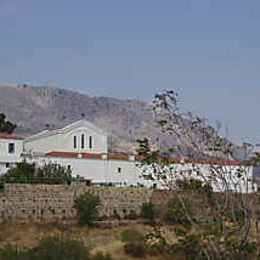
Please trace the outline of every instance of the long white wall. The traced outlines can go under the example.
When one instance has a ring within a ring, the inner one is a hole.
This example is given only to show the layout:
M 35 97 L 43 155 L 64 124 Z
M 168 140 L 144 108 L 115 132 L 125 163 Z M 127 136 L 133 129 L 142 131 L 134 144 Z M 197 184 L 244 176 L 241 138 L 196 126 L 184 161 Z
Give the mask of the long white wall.
M 43 165 L 50 162 L 59 164 L 71 168 L 73 177 L 80 176 L 94 184 L 103 183 L 110 183 L 119 186 L 128 186 L 132 185 L 136 186 L 143 185 L 146 187 L 153 187 L 156 183 L 156 187 L 164 189 L 168 186 L 163 186 L 162 182 L 158 180 L 145 180 L 144 176 L 149 174 L 153 175 L 153 171 L 152 167 L 139 167 L 138 162 L 129 160 L 99 159 L 67 158 L 39 157 L 33 160 L 40 165 Z M 165 171 L 167 178 L 166 184 L 170 184 L 172 180 L 172 185 L 177 179 L 188 178 L 193 178 L 198 179 L 204 182 L 206 181 L 210 183 L 214 191 L 220 192 L 226 190 L 225 184 L 230 189 L 245 193 L 251 192 L 256 190 L 256 188 L 253 184 L 252 168 L 245 168 L 245 175 L 241 178 L 237 178 L 237 173 L 241 166 L 223 166 L 217 171 L 219 172 L 212 173 L 212 168 L 217 168 L 221 166 L 216 166 L 204 164 L 197 164 L 195 168 L 191 163 L 182 164 L 179 163 L 171 165 L 172 170 L 166 169 Z M 198 170 L 200 173 L 198 176 Z
M 97 159 L 69 158 L 42 157 L 38 157 L 32 160 L 34 162 L 41 166 L 48 163 L 56 163 L 71 169 L 73 177 L 80 176 L 87 180 L 91 180 L 92 183 L 110 183 L 115 185 L 122 186 L 136 185 L 138 183 L 139 177 L 138 179 L 139 170 L 136 166 L 136 161 L 117 160 Z

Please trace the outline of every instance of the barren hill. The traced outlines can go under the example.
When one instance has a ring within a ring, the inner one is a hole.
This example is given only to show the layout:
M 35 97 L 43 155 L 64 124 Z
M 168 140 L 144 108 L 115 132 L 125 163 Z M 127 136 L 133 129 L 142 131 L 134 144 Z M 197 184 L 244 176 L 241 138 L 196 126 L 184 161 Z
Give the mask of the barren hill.
M 35 87 L 27 85 L 19 85 L 17 86 L 0 84 L 0 111 L 6 114 L 9 120 L 15 122 L 18 126 L 16 133 L 25 136 L 47 129 L 59 128 L 78 119 L 83 118 L 92 122 L 106 131 L 109 135 L 110 148 L 127 151 L 134 148 L 135 140 L 146 136 L 152 138 L 154 143 L 156 143 L 156 137 L 160 136 L 160 132 L 155 125 L 150 105 L 145 102 L 137 100 L 121 100 L 113 98 L 103 97 L 92 97 L 68 90 L 50 87 Z M 165 138 L 163 142 L 169 142 Z

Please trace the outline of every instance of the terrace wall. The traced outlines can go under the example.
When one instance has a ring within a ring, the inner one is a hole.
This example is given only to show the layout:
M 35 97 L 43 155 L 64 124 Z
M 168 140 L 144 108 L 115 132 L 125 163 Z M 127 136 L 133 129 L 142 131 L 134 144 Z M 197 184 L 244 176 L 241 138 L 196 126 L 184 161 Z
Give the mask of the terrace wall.
M 11 220 L 34 220 L 38 221 L 45 220 L 75 219 L 76 213 L 73 204 L 75 198 L 88 191 L 98 194 L 101 200 L 102 204 L 100 211 L 101 216 L 111 217 L 117 215 L 124 217 L 133 213 L 139 214 L 142 204 L 150 201 L 152 196 L 153 190 L 141 188 L 97 187 L 91 187 L 80 185 L 41 185 L 19 184 L 6 184 L 4 189 L 0 194 L 0 222 Z

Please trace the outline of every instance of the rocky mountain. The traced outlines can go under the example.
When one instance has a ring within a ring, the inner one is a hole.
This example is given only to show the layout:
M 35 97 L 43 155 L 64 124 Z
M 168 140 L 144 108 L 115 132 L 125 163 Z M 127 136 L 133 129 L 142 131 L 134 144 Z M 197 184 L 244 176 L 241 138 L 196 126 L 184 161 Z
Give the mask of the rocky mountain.
M 27 85 L 15 85 L 0 84 L 0 111 L 6 114 L 8 119 L 18 125 L 15 133 L 25 136 L 36 133 L 45 129 L 51 129 L 58 128 L 82 118 L 86 119 L 100 127 L 109 134 L 109 145 L 110 149 L 124 151 L 134 150 L 136 138 L 149 137 L 156 146 L 174 141 L 166 138 L 162 139 L 161 144 L 157 143 L 157 138 L 161 136 L 160 130 L 155 125 L 150 104 L 139 100 L 122 100 L 106 97 L 93 97 L 68 90 L 51 87 L 35 87 Z
M 146 137 L 151 140 L 153 147 L 165 147 L 176 146 L 176 141 L 174 137 L 162 133 L 156 124 L 153 112 L 149 103 L 138 100 L 123 100 L 107 97 L 92 97 L 69 90 L 51 87 L 41 86 L 35 87 L 27 85 L 15 85 L 0 84 L 0 113 L 6 114 L 7 119 L 17 124 L 16 134 L 27 136 L 46 129 L 56 129 L 83 118 L 95 124 L 108 133 L 109 139 L 109 147 L 110 151 L 119 152 L 132 152 L 136 150 L 137 145 L 136 140 Z M 244 154 L 238 146 L 234 146 L 234 158 L 240 159 L 244 158 Z M 187 153 L 181 151 L 182 156 Z

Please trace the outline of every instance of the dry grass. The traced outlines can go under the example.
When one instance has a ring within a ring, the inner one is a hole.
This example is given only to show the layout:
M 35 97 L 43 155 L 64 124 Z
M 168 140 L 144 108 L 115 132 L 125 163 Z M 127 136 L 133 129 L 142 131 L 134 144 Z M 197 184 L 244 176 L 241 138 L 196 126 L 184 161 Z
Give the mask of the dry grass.
M 46 223 L 42 224 L 32 223 L 6 223 L 0 225 L 0 248 L 7 244 L 11 244 L 17 246 L 18 248 L 25 249 L 31 248 L 37 245 L 40 240 L 45 237 L 59 234 L 80 239 L 90 248 L 92 253 L 102 251 L 106 253 L 110 253 L 114 260 L 119 260 L 132 259 L 124 253 L 123 244 L 121 241 L 121 234 L 124 229 L 136 229 L 142 233 L 146 233 L 152 229 L 150 226 L 141 224 L 129 223 L 129 225 L 112 228 L 100 228 L 80 227 L 76 225 L 66 225 L 58 223 Z M 148 258 L 152 260 L 157 258 Z

